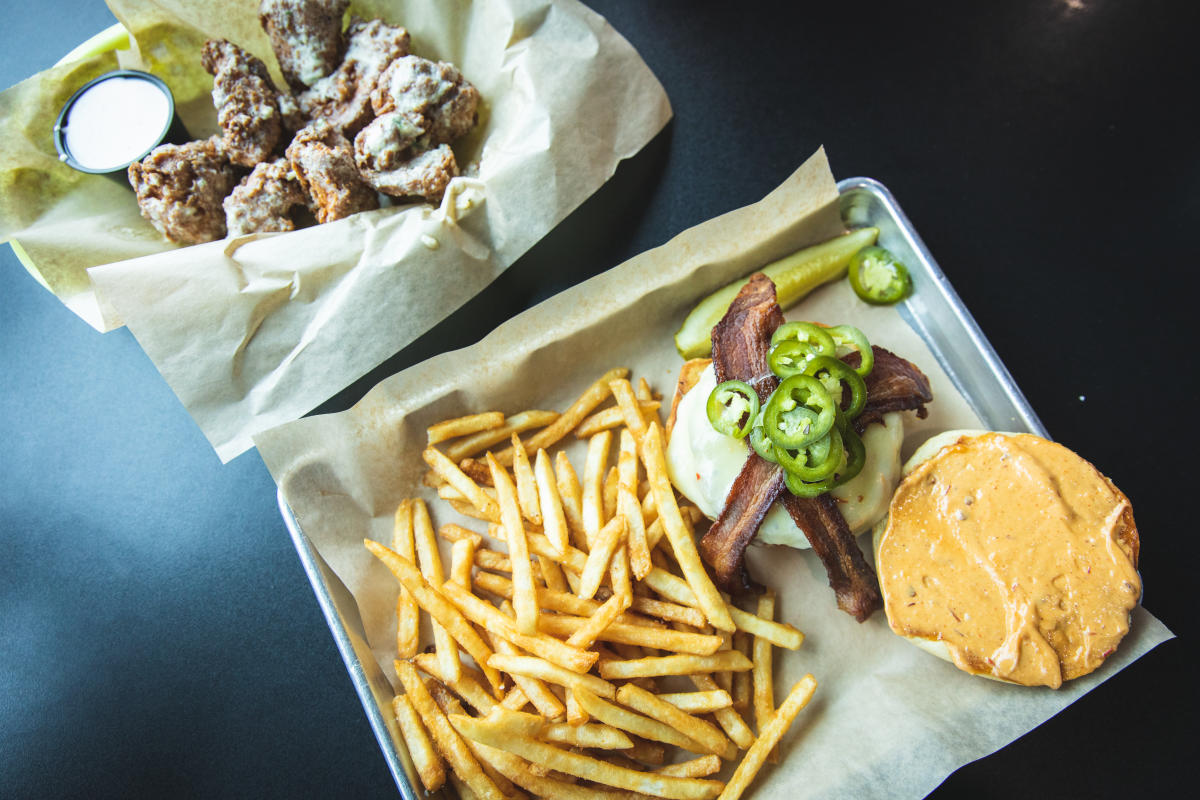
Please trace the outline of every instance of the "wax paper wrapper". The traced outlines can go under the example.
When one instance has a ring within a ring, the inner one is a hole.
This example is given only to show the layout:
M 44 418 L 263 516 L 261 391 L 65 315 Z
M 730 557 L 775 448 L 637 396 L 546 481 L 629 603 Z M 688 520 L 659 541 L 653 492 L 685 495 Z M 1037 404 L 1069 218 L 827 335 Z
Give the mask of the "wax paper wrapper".
M 454 63 L 483 95 L 479 125 L 454 146 L 464 177 L 452 183 L 441 208 L 415 204 L 395 206 L 286 234 L 253 235 L 188 247 L 169 245 L 139 215 L 132 193 L 107 178 L 79 175 L 57 161 L 50 135 L 53 115 L 73 90 L 117 62 L 112 54 L 43 73 L 5 94 L 2 107 L 33 118 L 9 121 L 19 135 L 0 163 L 5 198 L 0 205 L 0 231 L 22 244 L 52 289 L 98 329 L 125 322 L 225 461 L 248 448 L 253 433 L 303 415 L 412 341 L 482 289 L 612 176 L 619 162 L 640 150 L 670 119 L 671 110 L 663 89 L 633 48 L 601 18 L 574 0 L 355 0 L 350 13 L 403 25 L 410 31 L 414 54 Z M 119 60 L 158 74 L 172 87 L 184 125 L 197 138 L 217 132 L 210 94 L 212 79 L 200 66 L 200 47 L 207 38 L 225 37 L 261 57 L 278 77 L 277 65 L 257 20 L 255 0 L 109 0 L 115 14 L 133 35 L 136 46 Z
M 431 504 L 436 525 L 452 520 L 480 530 L 482 524 L 459 517 L 422 484 L 425 427 L 443 418 L 487 410 L 562 409 L 608 368 L 626 365 L 669 398 L 681 363 L 671 337 L 697 300 L 724 283 L 803 246 L 825 240 L 841 231 L 836 188 L 823 152 L 819 152 L 763 201 L 694 227 L 665 244 L 546 301 L 505 324 L 475 346 L 438 356 L 383 381 L 347 412 L 300 420 L 257 436 L 256 443 L 306 536 L 356 599 L 364 636 L 380 666 L 379 675 L 394 679 L 396 581 L 388 571 L 363 550 L 363 537 L 390 543 L 394 510 L 401 499 L 419 494 Z M 1009 686 L 969 676 L 892 635 L 881 612 L 862 624 L 837 609 L 821 562 L 809 551 L 752 546 L 748 556 L 753 575 L 779 591 L 778 616 L 807 633 L 801 650 L 781 653 L 775 660 L 777 697 L 807 672 L 820 682 L 816 696 L 785 738 L 781 763 L 764 769 L 755 791 L 759 797 L 923 797 L 956 768 L 993 751 L 1036 726 L 1170 634 L 1144 610 L 1136 611 L 1132 632 L 1100 671 L 1056 691 Z M 908 414 L 904 455 L 935 431 L 980 427 L 980 421 L 920 337 L 893 308 L 866 306 L 841 279 L 814 292 L 786 316 L 857 325 L 875 342 L 915 362 L 930 377 L 934 398 L 925 421 Z M 568 451 L 582 475 L 580 444 Z

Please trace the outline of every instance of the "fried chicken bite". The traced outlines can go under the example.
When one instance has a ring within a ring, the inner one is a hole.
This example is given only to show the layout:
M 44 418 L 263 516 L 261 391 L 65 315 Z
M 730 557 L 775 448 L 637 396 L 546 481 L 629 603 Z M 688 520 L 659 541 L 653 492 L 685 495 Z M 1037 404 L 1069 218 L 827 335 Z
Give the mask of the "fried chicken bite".
M 260 163 L 241 182 L 223 202 L 228 235 L 235 236 L 258 232 L 292 231 L 296 226 L 291 214 L 295 208 L 305 206 L 309 200 L 308 194 L 301 184 L 287 159 L 279 158 L 273 161 Z
M 364 179 L 377 190 L 389 195 L 403 197 L 420 197 L 434 203 L 439 202 L 446 187 L 452 178 L 459 173 L 452 149 L 446 143 L 430 149 L 418 145 L 425 137 L 424 119 L 415 114 L 392 111 L 378 117 L 355 138 L 355 160 Z
M 219 140 L 215 137 L 182 145 L 164 144 L 154 150 L 140 162 L 135 162 L 128 167 L 129 180 L 134 189 L 142 215 L 169 240 L 182 244 L 192 244 L 216 240 L 225 236 L 226 224 L 222 201 L 238 181 L 238 173 L 219 145 Z
M 270 41 L 286 81 L 294 91 L 302 91 L 333 72 L 339 62 L 343 46 L 342 19 L 350 0 L 262 0 L 259 7 L 259 20 Z
M 451 142 L 469 131 L 476 123 L 480 93 L 452 64 L 433 61 L 409 54 L 392 62 L 381 75 L 371 99 L 375 114 L 381 115 L 391 112 L 400 112 L 411 118 L 422 117 L 425 139 L 420 143 L 427 147 Z
M 285 132 L 293 135 L 308 124 L 309 120 L 301 107 L 297 96 L 285 91 L 279 91 L 277 97 L 278 107 L 280 112 L 282 125 Z
M 296 176 L 313 201 L 315 214 L 319 223 L 340 219 L 360 211 L 378 208 L 378 198 L 374 190 L 366 184 L 355 165 L 353 149 L 349 141 L 330 123 L 319 118 L 297 133 L 287 150 L 287 157 Z
M 250 168 L 268 158 L 278 143 L 282 133 L 282 123 L 275 91 L 264 64 L 260 60 L 225 40 L 209 40 L 202 48 L 201 59 L 204 68 L 214 76 L 213 101 L 218 113 L 218 122 L 223 132 L 222 147 L 232 162 Z
M 298 97 L 303 112 L 311 119 L 323 118 L 335 126 L 346 136 L 352 138 L 372 120 L 371 97 L 381 74 L 391 62 L 408 54 L 410 36 L 403 27 L 389 25 L 378 19 L 367 21 L 353 19 L 347 31 L 347 46 L 344 59 L 334 72 L 316 83 Z

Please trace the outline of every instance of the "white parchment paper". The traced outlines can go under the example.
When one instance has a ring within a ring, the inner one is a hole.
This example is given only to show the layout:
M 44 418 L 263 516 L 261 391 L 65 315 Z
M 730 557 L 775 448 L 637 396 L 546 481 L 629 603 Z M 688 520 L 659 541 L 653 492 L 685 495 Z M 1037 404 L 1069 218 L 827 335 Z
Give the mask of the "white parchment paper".
M 364 536 L 389 543 L 395 506 L 403 497 L 419 495 L 432 505 L 436 525 L 453 520 L 481 530 L 481 524 L 462 520 L 421 483 L 425 426 L 447 417 L 487 410 L 562 409 L 603 371 L 627 365 L 669 399 L 680 363 L 671 336 L 697 300 L 717 287 L 793 250 L 840 232 L 836 188 L 823 152 L 818 153 L 764 200 L 688 230 L 670 242 L 548 300 L 505 324 L 476 346 L 436 357 L 383 381 L 347 412 L 299 420 L 257 436 L 256 444 L 305 533 L 357 599 L 365 633 L 385 674 L 393 676 L 396 580 L 361 547 Z M 778 615 L 808 634 L 800 651 L 779 653 L 775 661 L 777 698 L 806 672 L 816 675 L 819 691 L 785 739 L 782 763 L 763 769 L 754 789 L 758 797 L 922 798 L 956 768 L 996 750 L 1053 715 L 1171 634 L 1146 611 L 1137 608 L 1131 633 L 1100 671 L 1055 691 L 1005 685 L 969 676 L 892 635 L 881 612 L 862 624 L 837 609 L 821 562 L 809 551 L 752 547 L 748 556 L 754 576 L 779 590 Z M 904 455 L 935 431 L 981 425 L 920 338 L 892 308 L 871 307 L 856 300 L 844 280 L 819 288 L 786 316 L 860 326 L 871 340 L 917 363 L 930 378 L 934 396 L 926 421 L 910 417 Z

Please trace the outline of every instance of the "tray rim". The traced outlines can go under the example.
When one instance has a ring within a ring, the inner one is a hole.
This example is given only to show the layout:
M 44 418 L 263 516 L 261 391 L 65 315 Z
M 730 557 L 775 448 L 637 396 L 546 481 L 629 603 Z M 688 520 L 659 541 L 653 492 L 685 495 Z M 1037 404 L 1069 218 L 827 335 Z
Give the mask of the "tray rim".
M 344 621 L 322 573 L 320 556 L 304 532 L 286 500 L 282 487 L 277 487 L 277 504 L 302 566 L 345 666 L 392 777 L 404 800 L 418 800 L 395 741 L 379 706 L 375 701 L 369 680 Z M 942 295 L 966 331 L 971 342 L 996 377 L 1018 416 L 1031 432 L 1049 438 L 1044 426 L 1010 373 L 930 252 L 889 189 L 880 181 L 866 177 L 850 177 L 836 183 L 840 199 L 852 192 L 868 192 L 895 218 L 898 230 L 907 244 L 929 269 L 933 289 Z M 905 305 L 901 304 L 900 313 L 907 323 L 929 344 L 924 328 Z M 947 368 L 947 373 L 959 389 L 963 388 L 954 370 Z M 937 348 L 931 346 L 935 356 L 947 366 Z M 329 570 L 334 580 L 340 579 Z

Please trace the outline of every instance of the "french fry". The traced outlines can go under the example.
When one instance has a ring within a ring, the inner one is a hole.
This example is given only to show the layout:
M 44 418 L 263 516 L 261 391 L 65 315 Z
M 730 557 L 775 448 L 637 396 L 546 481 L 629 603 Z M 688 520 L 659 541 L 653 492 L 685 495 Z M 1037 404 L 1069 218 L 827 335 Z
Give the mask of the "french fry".
M 754 740 L 754 734 L 741 716 L 731 707 L 714 710 L 714 717 L 727 735 L 743 750 L 749 748 Z M 690 680 L 698 690 L 709 692 L 720 689 L 711 675 L 704 674 L 690 675 Z
M 619 407 L 610 407 L 595 412 L 580 422 L 574 432 L 577 438 L 586 439 L 604 430 L 610 430 L 627 423 L 623 409 Z M 652 413 L 657 412 L 661 405 L 660 401 L 639 402 L 636 406 L 644 413 Z
M 487 518 L 499 522 L 499 510 L 494 500 L 484 492 L 480 486 L 468 476 L 449 458 L 432 446 L 423 451 L 422 456 L 428 465 L 448 484 L 464 495 L 472 506 Z
M 521 711 L 525 706 L 530 704 L 528 697 L 520 686 L 514 686 L 505 696 L 499 705 L 504 708 L 513 711 Z
M 668 725 L 611 703 L 584 689 L 572 690 L 579 704 L 594 718 L 606 724 L 647 739 L 673 745 L 687 750 L 704 752 L 695 741 Z
M 507 573 L 512 573 L 512 564 L 508 556 L 498 552 L 486 549 L 480 549 L 475 551 L 474 556 L 474 564 L 481 569 Z
M 562 686 L 570 690 L 583 689 L 605 698 L 616 699 L 617 688 L 612 684 L 591 674 L 575 672 L 561 667 L 544 659 L 532 656 L 524 656 L 497 652 L 489 660 L 489 665 L 511 675 L 519 675 L 536 679 Z
M 489 488 L 494 487 L 491 477 L 489 468 L 486 463 L 475 458 L 465 458 L 458 462 L 459 469 L 483 488 L 485 492 L 494 498 L 494 492 L 488 491 Z
M 452 523 L 448 523 L 441 526 L 438 530 L 439 536 L 453 543 L 464 539 L 472 541 L 474 545 L 477 549 L 483 546 L 483 537 L 478 533 Z
M 761 637 L 753 637 L 752 656 L 753 702 L 756 727 L 761 734 L 775 712 L 773 686 L 772 646 L 769 641 Z M 774 590 L 768 588 L 757 600 L 757 617 L 767 620 L 774 619 L 776 596 Z M 772 763 L 779 758 L 773 750 L 769 756 Z
M 515 623 L 494 607 L 475 596 L 468 590 L 451 583 L 446 583 L 441 587 L 446 599 L 467 619 L 482 627 L 507 639 L 520 648 L 565 668 L 578 672 L 587 672 L 597 660 L 598 654 L 571 647 L 560 640 L 542 633 L 530 635 L 518 632 Z
M 549 457 L 544 449 L 539 449 L 535 455 L 534 472 L 544 533 L 560 554 L 569 546 L 569 532 L 562 501 L 559 492 L 557 480 L 551 467 Z
M 410 658 L 416 654 L 419 646 L 419 610 L 416 602 L 406 588 L 401 585 L 397 600 L 397 651 L 400 658 Z M 399 504 L 394 517 L 393 548 L 397 553 L 411 560 L 415 558 L 415 551 L 413 535 L 412 500 L 404 500 Z
M 643 415 L 643 411 L 657 412 L 660 404 L 655 404 L 651 401 L 647 401 L 647 406 L 653 405 L 652 408 L 643 409 L 640 401 L 636 398 L 631 385 L 627 378 L 610 382 L 610 389 L 617 403 L 617 407 L 625 425 L 636 439 L 640 441 L 646 433 L 647 423 Z
M 674 492 L 667 475 L 661 429 L 656 423 L 651 423 L 642 441 L 642 455 L 663 526 L 675 557 L 685 577 L 709 623 L 718 629 L 732 632 L 735 628 L 726 604 L 710 578 L 701 560 L 691 533 L 684 523 L 675 500 Z
M 633 735 L 634 746 L 627 750 L 623 751 L 624 756 L 644 764 L 659 766 L 665 763 L 666 757 L 666 747 L 661 743 L 647 740 Z
M 653 392 L 645 377 L 639 377 L 636 395 L 640 402 L 658 399 L 661 399 L 659 395 Z
M 540 736 L 547 741 L 573 746 L 609 750 L 623 750 L 633 746 L 632 740 L 623 732 L 616 728 L 607 725 L 592 723 L 575 726 L 564 723 L 547 724 Z
M 604 431 L 590 438 L 588 443 L 582 487 L 581 512 L 583 525 L 589 551 L 595 547 L 595 539 L 607 519 L 604 513 L 603 481 L 612 439 L 610 431 Z
M 400 732 L 419 777 L 427 792 L 435 792 L 444 785 L 446 778 L 444 765 L 416 711 L 407 695 L 397 695 L 393 700 L 393 709 Z
M 482 673 L 468 666 L 464 666 L 459 680 L 452 682 L 446 679 L 441 673 L 436 655 L 432 653 L 419 653 L 412 661 L 420 670 L 444 682 L 464 700 L 481 714 L 487 714 L 496 703 L 496 699 L 482 684 L 486 679 Z
M 558 489 L 565 516 L 576 547 L 586 552 L 587 543 L 582 514 L 582 487 L 571 463 L 565 452 L 559 451 L 555 456 L 555 472 Z
M 509 673 L 518 687 L 522 690 L 529 701 L 543 717 L 550 719 L 556 718 L 565 713 L 565 706 L 547 687 L 540 679 L 516 673 Z M 516 647 L 499 635 L 493 635 L 491 639 L 495 654 L 493 658 L 500 654 L 518 656 L 519 652 Z M 502 606 L 501 610 L 507 613 L 507 609 Z
M 612 622 L 603 629 L 598 638 L 603 641 L 628 645 L 642 645 L 685 655 L 679 657 L 685 658 L 689 656 L 710 658 L 721 644 L 720 638 L 716 636 L 684 632 L 661 628 Z M 569 636 L 587 624 L 587 618 L 560 615 L 544 615 L 541 621 L 543 631 L 553 636 Z M 750 662 L 743 657 L 746 669 L 750 669 Z M 667 672 L 648 674 L 687 674 Z M 639 675 L 632 675 L 628 677 L 644 677 Z M 632 663 L 619 661 L 613 663 Z
M 619 443 L 618 472 L 619 476 L 617 512 L 625 517 L 628 526 L 627 545 L 629 560 L 633 575 L 640 581 L 652 568 L 644 518 L 637 497 L 638 473 L 638 462 L 636 441 L 629 429 L 621 431 Z
M 448 458 L 455 462 L 482 452 L 499 442 L 506 441 L 513 433 L 522 433 L 535 428 L 541 428 L 554 422 L 560 416 L 557 412 L 533 410 L 529 410 L 507 417 L 500 427 L 478 433 L 447 446 L 445 451 Z
M 733 702 L 733 707 L 741 713 L 747 711 L 750 704 L 752 692 L 752 675 L 748 672 L 732 673 L 732 683 L 730 692 Z M 739 630 L 734 632 L 732 640 L 732 648 L 747 656 L 751 657 L 751 637 L 743 631 Z
M 590 617 L 567 638 L 567 644 L 581 648 L 589 648 L 630 604 L 630 598 L 625 595 L 614 594 Z
M 736 758 L 737 747 L 711 724 L 690 714 L 663 700 L 651 692 L 633 684 L 623 684 L 618 691 L 618 701 L 628 707 L 671 727 L 700 746 L 703 750 L 726 759 Z
M 677 708 L 690 714 L 708 713 L 718 709 L 732 707 L 733 703 L 730 693 L 718 689 L 711 691 L 702 691 L 671 693 L 662 693 L 658 695 L 659 699 L 669 703 Z
M 435 536 L 427 507 L 421 499 L 415 499 L 411 502 L 415 546 L 418 565 L 422 575 L 431 586 L 437 586 L 446 581 Z M 461 663 L 457 645 L 454 640 L 441 624 L 434 619 L 432 626 L 435 647 L 441 666 L 442 674 L 453 680 L 457 680 L 461 675 Z
M 659 774 L 680 777 L 688 777 L 695 778 L 704 777 L 715 774 L 720 771 L 722 764 L 721 760 L 717 755 L 709 754 L 698 758 L 658 768 L 653 771 Z
M 567 751 L 526 736 L 515 735 L 503 725 L 502 718 L 495 713 L 482 720 L 460 715 L 451 715 L 450 722 L 463 736 L 493 747 L 508 751 L 529 761 L 563 773 L 622 789 L 677 800 L 712 800 L 724 786 L 718 781 L 647 774 L 616 766 L 588 756 Z
M 531 763 L 511 753 L 477 742 L 478 751 L 481 756 L 489 761 L 495 769 L 518 785 L 532 793 L 536 797 L 548 800 L 628 800 L 617 793 L 599 790 L 589 786 L 582 786 L 542 774 L 539 766 Z
M 452 544 L 450 579 L 460 585 L 469 586 L 471 582 L 471 573 L 474 561 L 474 555 L 476 546 L 474 541 L 470 539 L 463 539 Z
M 639 613 L 667 621 L 683 623 L 696 627 L 705 625 L 706 621 L 702 613 L 698 610 L 692 607 L 652 598 L 635 595 L 633 599 L 631 609 Z
M 588 723 L 590 717 L 584 709 L 579 705 L 573 692 L 567 691 L 565 698 L 565 702 L 567 710 L 567 723 L 573 726 L 577 726 Z
M 512 437 L 512 445 L 514 454 L 513 467 L 513 474 L 517 489 L 517 494 L 522 515 L 533 524 L 541 527 L 543 523 L 538 492 L 531 463 L 525 450 L 519 438 L 515 433 Z
M 608 520 L 614 517 L 617 511 L 617 500 L 619 485 L 619 476 L 617 466 L 613 466 L 608 469 L 603 482 L 602 496 L 603 498 L 603 513 L 602 520 Z
M 609 565 L 609 571 L 610 581 L 614 595 L 622 597 L 625 609 L 631 605 L 633 596 L 631 575 L 629 564 L 627 546 L 622 542 L 614 552 Z M 625 519 L 620 516 L 616 519 Z
M 486 457 L 498 495 L 501 520 L 507 535 L 509 558 L 511 562 L 514 591 L 513 605 L 516 612 L 516 626 L 518 631 L 524 634 L 536 634 L 538 629 L 538 605 L 524 526 L 515 486 L 504 468 L 488 453 Z
M 595 600 L 585 600 L 569 592 L 547 589 L 538 591 L 539 604 L 545 609 L 579 617 L 589 617 L 597 612 L 603 604 Z M 513 591 L 511 582 L 502 576 L 481 571 L 472 577 L 473 583 L 480 589 L 502 598 L 510 599 Z M 627 624 L 648 625 L 650 620 L 643 618 L 636 618 L 627 614 L 623 614 L 616 619 Z
M 620 517 L 615 517 L 601 529 L 599 529 L 589 543 L 591 549 L 588 555 L 581 577 L 579 597 L 589 599 L 594 596 L 603 579 L 614 551 L 619 547 L 626 530 L 625 520 Z
M 450 766 L 453 772 L 483 800 L 502 800 L 504 795 L 492 780 L 486 775 L 466 744 L 451 725 L 428 691 L 411 662 L 397 660 L 394 667 L 407 694 L 433 740 L 438 752 Z
M 504 424 L 504 413 L 494 411 L 460 417 L 443 421 L 427 428 L 427 445 L 433 445 L 451 439 L 497 428 Z
M 737 800 L 757 775 L 771 750 L 775 748 L 800 711 L 808 704 L 818 684 L 810 673 L 795 684 L 768 724 L 760 731 L 758 736 L 741 761 L 720 795 L 719 800 Z
M 427 582 L 415 565 L 382 545 L 371 540 L 363 540 L 367 549 L 384 563 L 393 574 L 410 592 L 419 606 L 444 627 L 482 668 L 493 652 L 451 602 Z M 486 667 L 484 673 L 494 690 L 499 691 L 502 685 L 499 673 Z
M 480 755 L 477 743 L 463 739 L 465 743 L 475 757 L 483 771 L 495 784 L 502 794 L 513 800 L 524 800 L 523 795 L 504 775 L 495 770 L 487 760 Z M 465 714 L 465 711 L 457 698 L 439 681 L 425 681 L 426 688 L 443 714 Z M 534 717 L 538 726 L 544 725 L 544 720 Z
M 571 432 L 581 421 L 604 401 L 610 393 L 608 382 L 628 375 L 628 369 L 618 368 L 607 372 L 596 381 L 565 411 L 552 423 L 531 437 L 527 443 L 527 449 L 535 450 L 550 447 Z M 498 460 L 507 466 L 511 461 L 511 450 L 506 450 L 497 455 Z
M 791 650 L 797 650 L 804 641 L 804 634 L 792 626 L 738 609 L 730 605 L 730 612 L 736 626 L 752 636 L 763 639 L 771 644 Z
M 620 661 L 601 661 L 599 667 L 600 676 L 607 679 L 624 679 L 673 675 L 686 675 L 708 673 L 719 671 L 749 670 L 753 666 L 750 660 L 737 651 L 728 650 L 705 656 L 699 655 L 672 655 Z

